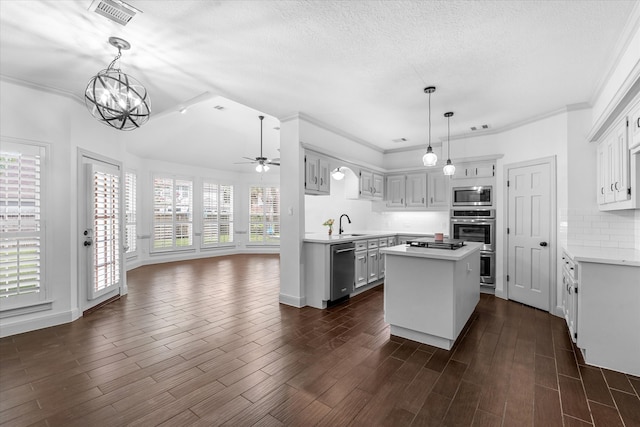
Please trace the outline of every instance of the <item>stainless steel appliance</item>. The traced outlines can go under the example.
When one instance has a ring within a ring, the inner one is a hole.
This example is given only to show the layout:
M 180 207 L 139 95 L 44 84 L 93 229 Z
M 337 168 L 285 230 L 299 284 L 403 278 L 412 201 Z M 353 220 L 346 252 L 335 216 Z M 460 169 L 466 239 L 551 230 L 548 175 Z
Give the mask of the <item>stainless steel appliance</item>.
M 480 265 L 481 263 L 481 284 L 490 285 L 495 285 L 495 209 L 475 208 L 470 208 L 466 209 L 451 209 L 451 230 L 450 237 L 454 239 L 477 242 L 482 243 L 481 256 Z
M 495 209 L 453 209 L 451 212 L 451 238 L 463 240 L 483 243 L 482 250 L 489 251 L 495 251 Z
M 454 187 L 452 189 L 452 206 L 493 206 L 493 193 L 491 185 L 478 185 L 476 186 Z
M 355 246 L 353 242 L 331 245 L 331 269 L 330 298 L 330 302 L 335 304 L 349 298 L 349 294 L 353 291 L 355 283 Z

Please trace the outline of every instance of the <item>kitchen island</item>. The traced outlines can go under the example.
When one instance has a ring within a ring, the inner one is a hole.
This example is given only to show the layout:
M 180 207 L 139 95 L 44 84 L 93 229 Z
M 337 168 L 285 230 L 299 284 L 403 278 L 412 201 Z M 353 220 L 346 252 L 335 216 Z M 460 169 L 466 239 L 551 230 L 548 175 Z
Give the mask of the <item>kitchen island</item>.
M 466 242 L 463 247 L 456 249 L 417 248 L 401 245 L 380 249 L 380 253 L 386 256 L 386 274 L 384 294 L 385 321 L 390 324 L 391 334 L 448 350 L 452 348 L 455 341 L 473 312 L 479 300 L 480 286 L 480 243 Z

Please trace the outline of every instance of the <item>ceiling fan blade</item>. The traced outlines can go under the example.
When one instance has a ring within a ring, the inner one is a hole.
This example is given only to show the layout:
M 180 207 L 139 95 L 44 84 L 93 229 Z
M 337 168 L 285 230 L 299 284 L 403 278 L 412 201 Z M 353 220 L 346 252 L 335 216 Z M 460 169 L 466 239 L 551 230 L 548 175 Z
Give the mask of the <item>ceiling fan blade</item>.
M 280 163 L 278 162 L 268 162 L 269 165 L 280 166 Z
M 250 162 L 236 162 L 232 164 L 254 164 L 257 162 L 253 161 L 248 161 Z
M 268 161 L 272 162 L 280 162 L 280 158 L 273 158 Z
M 241 158 L 245 159 L 250 160 L 254 162 L 258 160 L 257 158 L 243 157 Z

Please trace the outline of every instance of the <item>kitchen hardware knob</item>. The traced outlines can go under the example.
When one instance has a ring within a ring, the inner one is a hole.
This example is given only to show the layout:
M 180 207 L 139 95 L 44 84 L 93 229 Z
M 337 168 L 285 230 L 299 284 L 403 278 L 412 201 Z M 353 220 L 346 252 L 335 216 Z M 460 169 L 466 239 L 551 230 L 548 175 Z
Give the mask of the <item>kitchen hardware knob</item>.
M 540 242 L 540 246 L 545 247 L 547 246 L 547 242 Z

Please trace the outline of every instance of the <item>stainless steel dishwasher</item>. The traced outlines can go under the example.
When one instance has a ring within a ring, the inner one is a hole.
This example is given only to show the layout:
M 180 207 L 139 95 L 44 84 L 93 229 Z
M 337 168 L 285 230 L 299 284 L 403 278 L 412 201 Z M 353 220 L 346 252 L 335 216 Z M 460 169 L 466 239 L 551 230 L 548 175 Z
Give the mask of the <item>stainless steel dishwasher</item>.
M 341 302 L 349 297 L 349 294 L 353 291 L 355 282 L 355 246 L 353 242 L 331 245 L 331 276 L 330 299 L 330 303 L 334 304 Z

